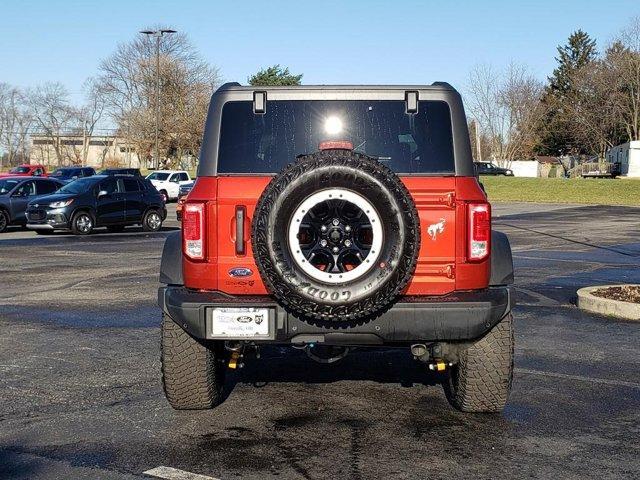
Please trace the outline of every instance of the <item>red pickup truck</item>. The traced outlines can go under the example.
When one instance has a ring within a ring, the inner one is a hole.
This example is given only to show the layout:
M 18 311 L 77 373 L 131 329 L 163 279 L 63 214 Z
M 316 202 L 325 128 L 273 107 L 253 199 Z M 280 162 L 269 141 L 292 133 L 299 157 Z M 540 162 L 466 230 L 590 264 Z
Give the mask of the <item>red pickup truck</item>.
M 7 173 L 0 173 L 0 177 L 17 176 L 48 176 L 45 166 L 41 164 L 23 164 L 13 168 Z

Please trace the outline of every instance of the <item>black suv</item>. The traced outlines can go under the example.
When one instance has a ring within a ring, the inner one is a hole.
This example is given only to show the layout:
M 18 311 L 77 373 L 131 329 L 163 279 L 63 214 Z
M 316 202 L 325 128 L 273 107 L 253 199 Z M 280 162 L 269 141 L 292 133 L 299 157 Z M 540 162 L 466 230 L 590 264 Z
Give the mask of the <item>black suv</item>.
M 23 225 L 26 223 L 25 211 L 29 202 L 40 197 L 52 194 L 63 186 L 63 183 L 53 179 L 40 177 L 36 178 L 30 176 L 28 177 L 9 177 L 0 179 L 0 232 L 4 232 L 10 224 Z
M 95 170 L 91 167 L 61 167 L 52 172 L 49 176 L 57 179 L 64 183 L 68 183 L 79 178 L 94 176 L 96 174 Z
M 122 231 L 125 226 L 141 224 L 144 231 L 159 231 L 166 216 L 166 209 L 161 196 L 149 181 L 142 178 L 126 176 L 106 176 L 98 175 L 73 181 L 60 189 L 56 194 L 43 197 L 31 202 L 27 209 L 27 227 L 39 233 L 46 233 L 60 229 L 71 230 L 74 234 L 83 235 L 91 233 L 94 228 L 104 226 L 110 231 Z
M 512 170 L 500 167 L 490 162 L 474 162 L 475 169 L 478 175 L 510 176 L 514 176 L 514 175 Z

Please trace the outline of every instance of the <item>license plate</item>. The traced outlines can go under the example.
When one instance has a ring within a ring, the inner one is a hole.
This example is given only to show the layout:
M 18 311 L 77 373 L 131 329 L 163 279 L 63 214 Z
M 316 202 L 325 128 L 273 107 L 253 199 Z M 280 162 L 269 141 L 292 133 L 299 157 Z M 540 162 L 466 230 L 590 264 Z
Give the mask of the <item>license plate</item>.
M 237 338 L 269 338 L 270 334 L 269 310 L 262 308 L 254 308 L 250 307 L 242 308 L 212 308 L 210 337 Z

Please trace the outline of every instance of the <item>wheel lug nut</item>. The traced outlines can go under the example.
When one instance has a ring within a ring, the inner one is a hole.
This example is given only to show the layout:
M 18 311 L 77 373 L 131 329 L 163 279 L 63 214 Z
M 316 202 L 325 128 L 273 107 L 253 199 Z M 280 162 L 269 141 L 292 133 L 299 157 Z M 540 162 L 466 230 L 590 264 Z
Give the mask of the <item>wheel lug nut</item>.
M 320 242 L 320 244 L 322 247 L 326 247 L 327 245 L 327 241 L 324 239 L 323 238 Z
M 332 222 L 334 226 L 340 225 L 338 224 L 340 223 L 339 219 L 335 218 Z
M 321 226 L 321 231 L 324 232 L 328 231 L 327 230 L 327 227 L 324 225 Z
M 351 242 L 350 240 L 346 240 L 345 239 L 344 244 L 346 247 L 350 247 L 352 243 Z
M 345 225 L 345 230 L 346 232 L 350 232 L 351 230 L 351 228 L 348 224 L 346 227 Z
M 333 247 L 333 249 L 332 249 L 334 253 L 338 253 L 339 252 L 339 248 L 337 247 Z

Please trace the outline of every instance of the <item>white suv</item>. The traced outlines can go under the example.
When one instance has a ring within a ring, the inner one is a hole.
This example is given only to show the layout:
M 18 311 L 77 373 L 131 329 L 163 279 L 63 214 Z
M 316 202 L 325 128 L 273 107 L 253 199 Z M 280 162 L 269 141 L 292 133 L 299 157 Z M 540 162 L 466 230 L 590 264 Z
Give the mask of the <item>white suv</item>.
M 153 172 L 146 177 L 164 198 L 165 202 L 178 199 L 179 191 L 181 185 L 187 184 L 192 181 L 187 171 L 169 170 L 158 170 Z

